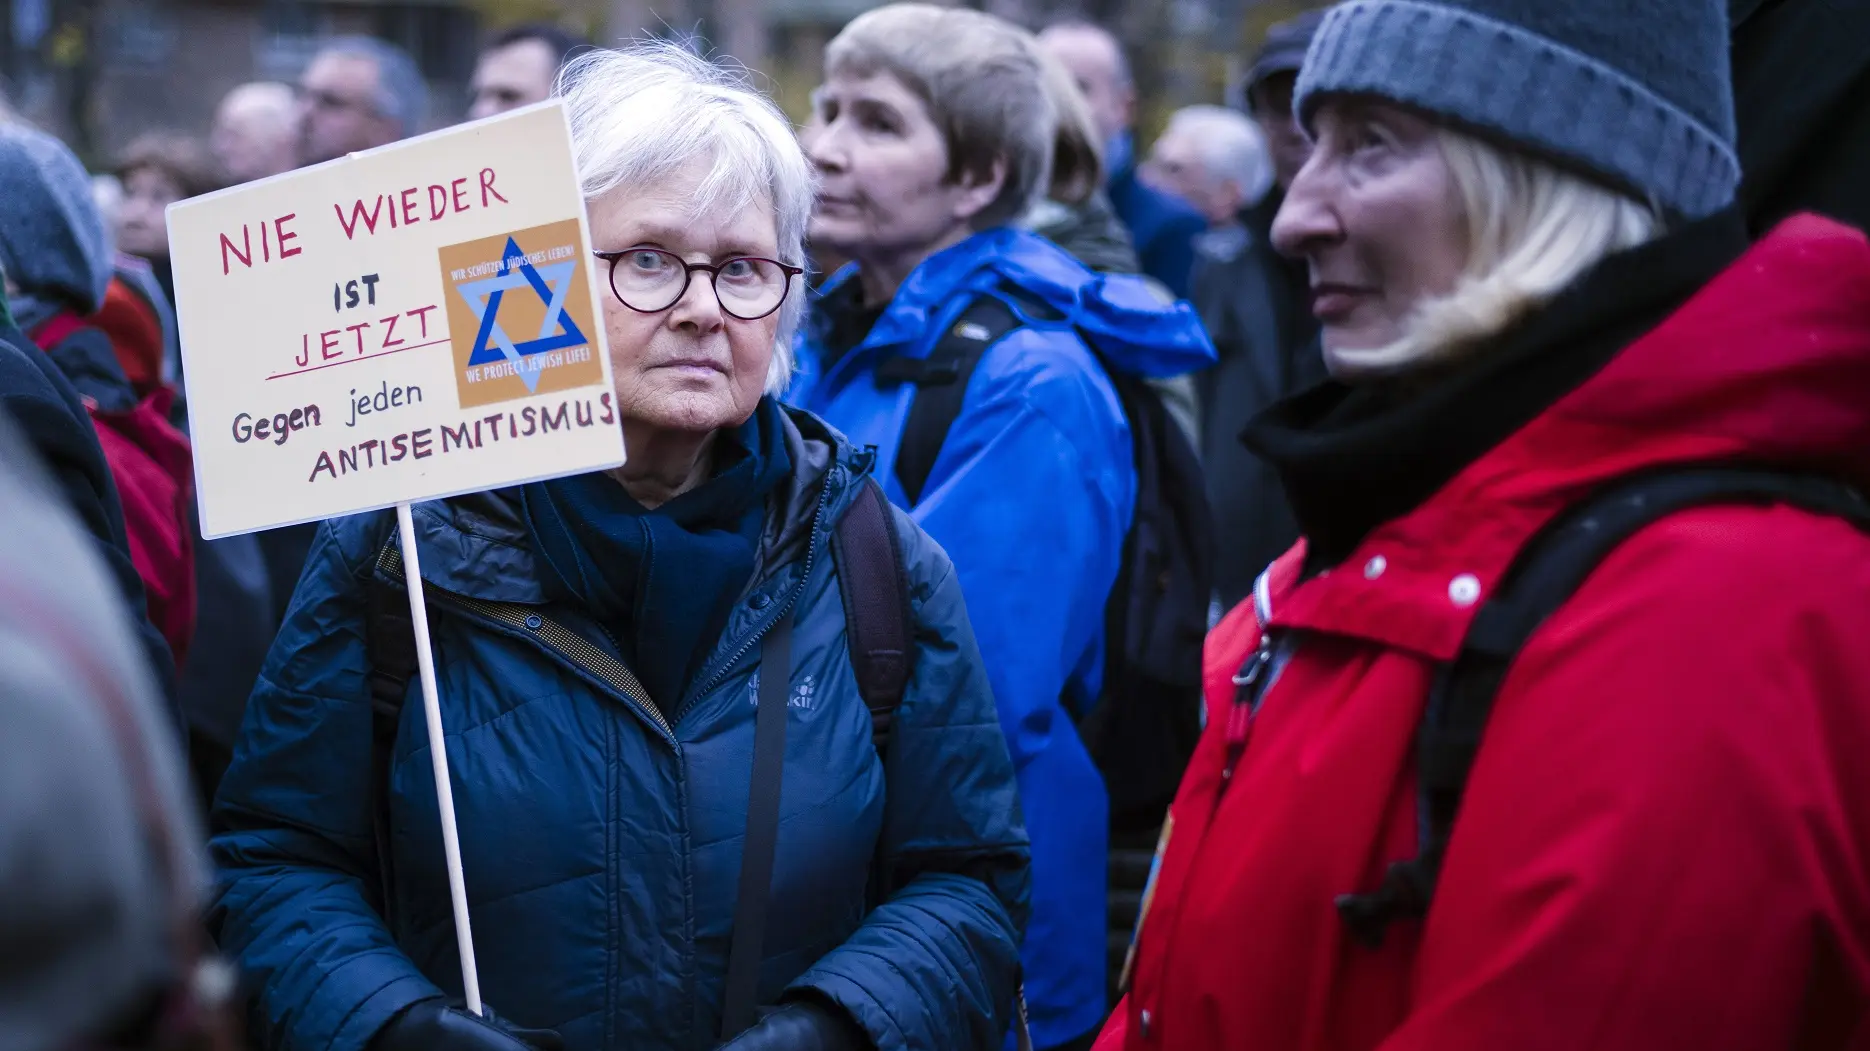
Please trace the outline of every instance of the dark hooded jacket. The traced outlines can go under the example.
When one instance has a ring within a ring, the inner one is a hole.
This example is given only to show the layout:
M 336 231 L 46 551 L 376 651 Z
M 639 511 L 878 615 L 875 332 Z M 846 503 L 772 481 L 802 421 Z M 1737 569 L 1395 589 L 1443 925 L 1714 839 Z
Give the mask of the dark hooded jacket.
M 1277 401 L 1327 377 L 1307 299 L 1308 281 L 1304 264 L 1280 257 L 1270 245 L 1270 226 L 1283 198 L 1276 190 L 1261 203 L 1244 211 L 1237 223 L 1210 231 L 1197 238 L 1192 300 L 1217 348 L 1217 365 L 1197 375 L 1202 424 L 1201 452 L 1217 539 L 1215 586 L 1223 607 L 1231 608 L 1248 595 L 1257 576 L 1298 538 L 1299 529 L 1274 467 L 1240 441 L 1248 420 Z
M 131 557 L 120 500 L 110 469 L 78 391 L 43 352 L 16 326 L 0 318 L 0 407 L 17 423 L 82 526 L 96 541 L 99 556 L 118 588 L 154 678 L 173 709 L 175 693 L 175 667 L 168 643 L 147 617 L 145 588 Z

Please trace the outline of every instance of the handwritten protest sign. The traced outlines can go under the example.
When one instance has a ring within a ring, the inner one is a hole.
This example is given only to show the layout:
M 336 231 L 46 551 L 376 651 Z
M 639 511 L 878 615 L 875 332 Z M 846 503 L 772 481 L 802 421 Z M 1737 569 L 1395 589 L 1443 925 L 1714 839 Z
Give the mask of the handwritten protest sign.
M 563 107 L 554 102 L 170 206 L 168 221 L 203 534 L 210 538 L 614 466 L 624 460 L 594 267 Z

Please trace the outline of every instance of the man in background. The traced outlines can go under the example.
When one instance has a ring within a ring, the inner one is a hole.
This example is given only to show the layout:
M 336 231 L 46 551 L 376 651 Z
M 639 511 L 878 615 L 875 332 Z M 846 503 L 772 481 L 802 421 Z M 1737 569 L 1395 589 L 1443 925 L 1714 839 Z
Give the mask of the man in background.
M 1312 12 L 1271 28 L 1243 83 L 1242 99 L 1263 140 L 1272 171 L 1272 185 L 1260 198 L 1245 200 L 1232 221 L 1218 225 L 1198 240 L 1192 298 L 1217 348 L 1217 366 L 1200 375 L 1203 428 L 1202 456 L 1217 533 L 1216 588 L 1220 609 L 1232 608 L 1250 594 L 1255 578 L 1296 540 L 1299 531 L 1275 471 L 1240 444 L 1239 435 L 1248 420 L 1270 404 L 1326 378 L 1309 299 L 1309 278 L 1304 264 L 1280 257 L 1272 248 L 1269 231 L 1287 187 L 1309 157 L 1311 143 L 1293 116 L 1292 95 L 1300 65 L 1323 14 Z M 1194 142 L 1225 136 L 1239 138 L 1247 117 L 1237 117 L 1231 131 L 1213 117 L 1191 129 Z M 1192 192 L 1210 204 L 1209 215 L 1216 218 L 1231 198 L 1198 185 Z
M 467 119 L 477 120 L 540 102 L 550 97 L 559 70 L 576 54 L 589 47 L 589 43 L 558 27 L 545 24 L 530 24 L 511 28 L 499 34 L 480 53 L 471 82 L 471 100 Z
M 1103 28 L 1085 22 L 1065 22 L 1050 26 L 1039 35 L 1039 42 L 1072 74 L 1085 98 L 1105 144 L 1108 196 L 1118 216 L 1129 230 L 1144 273 L 1160 282 L 1179 298 L 1188 296 L 1193 259 L 1193 240 L 1208 224 L 1190 205 L 1139 180 L 1132 137 L 1136 95 L 1127 62 L 1116 39 Z
M 292 86 L 277 82 L 252 82 L 236 87 L 225 96 L 217 108 L 210 137 L 210 149 L 230 184 L 242 184 L 293 170 L 298 164 L 299 120 Z
M 395 142 L 419 132 L 427 110 L 427 86 L 414 60 L 398 47 L 373 37 L 341 37 L 325 45 L 308 66 L 299 84 L 300 159 L 303 164 L 316 164 Z
M 1243 82 L 1240 94 L 1241 104 L 1263 131 L 1273 162 L 1278 191 L 1275 207 L 1312 152 L 1311 141 L 1294 112 L 1293 97 L 1298 75 L 1311 40 L 1324 19 L 1325 11 L 1317 9 L 1271 27 Z
M 1264 136 L 1255 123 L 1237 111 L 1222 106 L 1196 105 L 1177 110 L 1156 142 L 1139 174 L 1145 183 L 1187 201 L 1206 220 L 1209 230 L 1196 238 L 1198 268 L 1201 242 L 1213 239 L 1214 233 L 1238 227 L 1241 213 L 1262 200 L 1273 184 L 1273 169 Z

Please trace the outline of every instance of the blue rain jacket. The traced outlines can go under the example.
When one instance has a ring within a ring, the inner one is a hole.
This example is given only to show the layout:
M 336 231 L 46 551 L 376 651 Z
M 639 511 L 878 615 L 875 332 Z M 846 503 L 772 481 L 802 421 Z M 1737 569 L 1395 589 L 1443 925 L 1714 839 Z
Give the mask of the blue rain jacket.
M 1097 694 L 1102 671 L 1104 604 L 1117 573 L 1136 488 L 1130 433 L 1114 389 L 1077 332 L 1090 339 L 1113 368 L 1152 379 L 1182 374 L 1212 364 L 1215 353 L 1192 307 L 1166 303 L 1137 276 L 1094 274 L 1052 243 L 1024 230 L 999 227 L 931 256 L 908 276 L 863 343 L 834 362 L 827 362 L 819 318 L 809 321 L 801 337 L 800 372 L 787 397 L 878 452 L 876 474 L 898 506 L 908 505 L 893 468 L 915 387 L 879 387 L 873 370 L 887 356 L 925 357 L 976 297 L 1010 284 L 1070 315 L 1066 322 L 1030 322 L 987 349 L 912 516 L 954 559 L 1013 757 L 1032 845 L 1033 909 L 1022 955 L 1035 1044 L 1043 1047 L 1077 1037 L 1099 1023 L 1105 1013 L 1107 795 L 1072 721 Z M 849 267 L 826 282 L 825 295 L 856 276 Z
M 1012 1016 L 1029 867 L 1014 778 L 953 569 L 938 546 L 899 514 L 918 659 L 883 762 L 848 657 L 842 600 L 827 542 L 870 461 L 809 415 L 788 412 L 793 476 L 770 497 L 757 567 L 717 644 L 670 721 L 591 671 L 617 653 L 601 629 L 576 608 L 545 602 L 530 540 L 504 492 L 418 505 L 414 511 L 423 579 L 444 593 L 429 600 L 438 678 L 483 1000 L 516 1025 L 558 1029 L 570 1051 L 698 1050 L 715 1047 L 746 819 L 762 635 L 787 607 L 797 608 L 777 858 L 760 981 L 761 1003 L 808 989 L 850 1010 L 880 1050 L 998 1048 Z M 258 995 L 252 1019 L 262 1046 L 308 1051 L 358 1051 L 401 1009 L 422 998 L 462 993 L 419 683 L 410 682 L 391 773 L 392 920 L 381 919 L 371 805 L 371 706 L 366 683 L 366 580 L 394 526 L 393 515 L 373 513 L 322 525 L 292 607 L 256 690 L 216 807 L 218 887 L 209 922 Z M 891 893 L 867 914 L 867 883 L 879 858 Z

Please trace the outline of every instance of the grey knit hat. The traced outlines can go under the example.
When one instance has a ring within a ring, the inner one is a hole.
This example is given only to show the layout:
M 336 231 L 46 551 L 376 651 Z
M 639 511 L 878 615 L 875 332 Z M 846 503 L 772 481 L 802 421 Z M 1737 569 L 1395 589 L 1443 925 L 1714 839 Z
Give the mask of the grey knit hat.
M 27 300 L 41 300 L 88 315 L 96 311 L 103 302 L 112 271 L 109 236 L 93 199 L 90 177 L 77 157 L 58 139 L 30 127 L 0 123 L 0 263 L 22 294 L 14 306 L 24 327 L 35 323 Z
M 1701 218 L 1731 203 L 1739 180 L 1725 0 L 1350 0 L 1331 10 L 1308 51 L 1294 97 L 1301 120 L 1308 126 L 1323 95 L 1362 94 L 1393 100 L 1597 177 L 1685 218 Z

